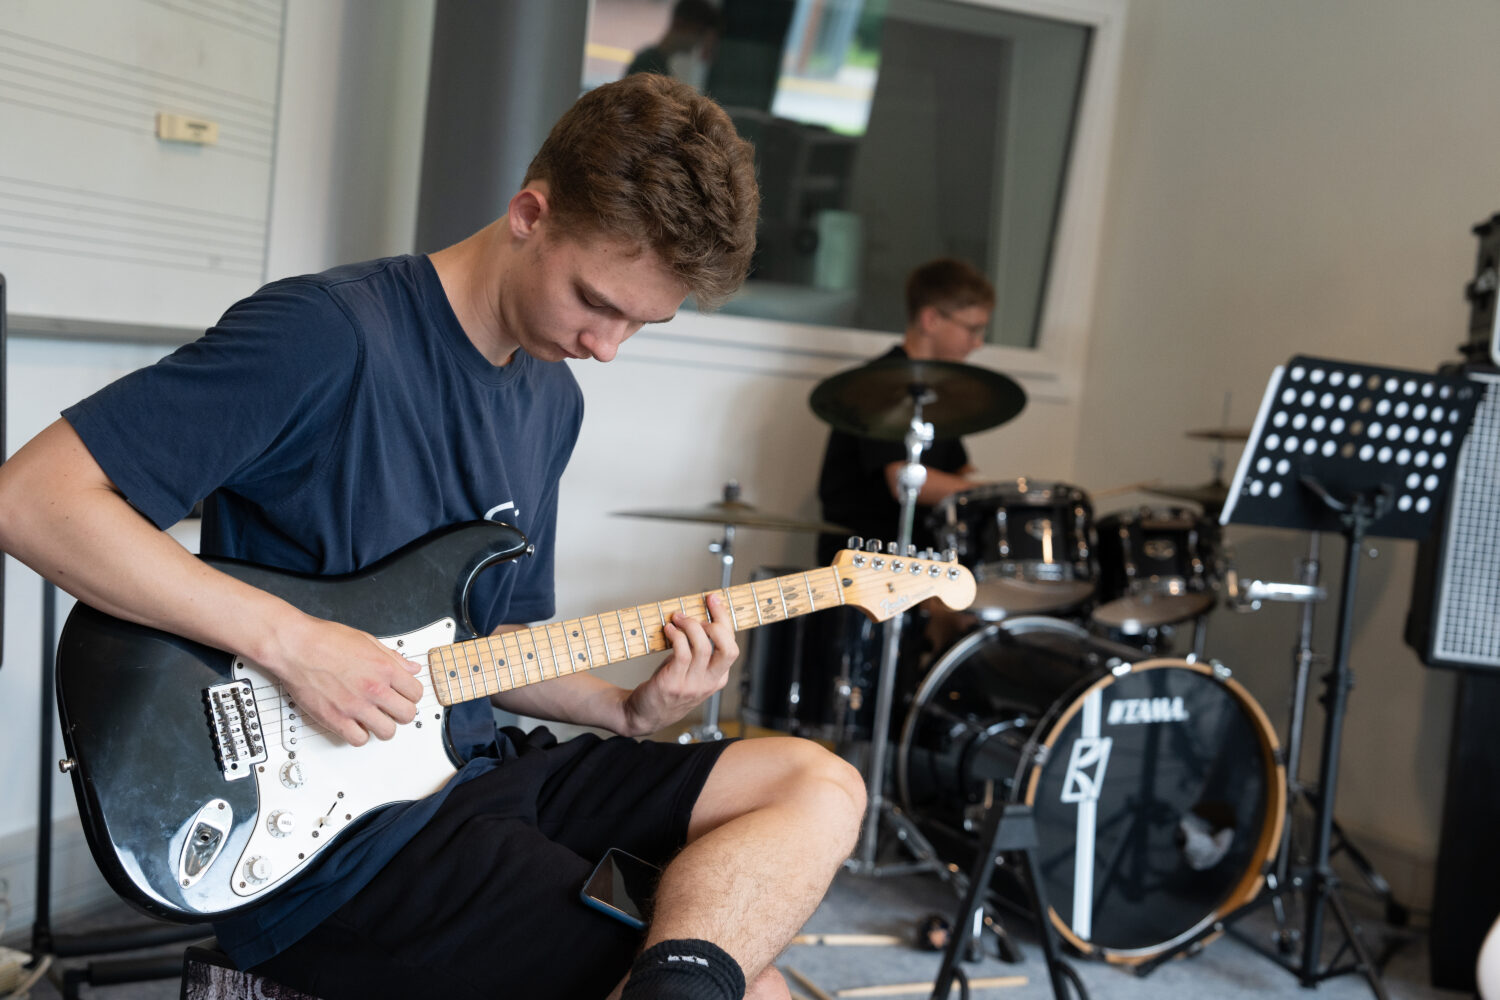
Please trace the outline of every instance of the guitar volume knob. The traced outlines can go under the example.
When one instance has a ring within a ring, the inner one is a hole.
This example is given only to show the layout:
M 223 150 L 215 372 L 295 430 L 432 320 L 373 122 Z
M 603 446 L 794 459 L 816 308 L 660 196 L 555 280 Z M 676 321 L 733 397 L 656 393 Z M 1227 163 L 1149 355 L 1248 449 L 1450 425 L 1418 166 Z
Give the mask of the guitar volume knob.
M 272 836 L 280 838 L 288 836 L 295 829 L 295 819 L 292 812 L 284 810 L 275 810 L 267 817 L 267 827 Z

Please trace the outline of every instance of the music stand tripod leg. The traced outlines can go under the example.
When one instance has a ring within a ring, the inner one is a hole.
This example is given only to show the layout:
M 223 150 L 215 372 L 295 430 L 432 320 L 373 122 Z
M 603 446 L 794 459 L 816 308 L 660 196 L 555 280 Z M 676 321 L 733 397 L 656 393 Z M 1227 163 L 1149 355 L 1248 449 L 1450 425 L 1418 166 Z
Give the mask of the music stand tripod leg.
M 983 898 L 1002 852 L 1019 852 L 1023 860 L 1025 881 L 1036 921 L 1039 940 L 1055 1000 L 1068 1000 L 1065 982 L 1076 978 L 1058 953 L 1045 887 L 1034 853 L 1038 843 L 1033 813 L 1028 805 L 997 803 L 986 811 L 976 856 L 962 900 L 934 984 L 931 1000 L 946 1000 L 958 971 L 958 963 L 971 938 L 963 930 L 976 925 L 984 910 Z
M 1356 581 L 1367 526 L 1379 516 L 1380 504 L 1376 497 L 1356 495 L 1348 502 L 1343 522 L 1346 547 L 1335 651 L 1331 670 L 1325 677 L 1325 724 L 1320 772 L 1312 895 L 1307 908 L 1300 979 L 1305 986 L 1312 986 L 1326 976 L 1320 971 L 1324 906 L 1330 904 L 1356 957 L 1358 971 L 1364 975 L 1376 997 L 1386 1000 L 1385 990 L 1371 956 L 1360 939 L 1339 892 L 1338 879 L 1331 866 L 1330 853 L 1333 828 L 1334 794 L 1337 784 L 1343 723 L 1353 679 L 1349 663 L 1353 627 Z M 1327 493 L 1315 481 L 1303 480 L 1314 492 L 1328 501 Z

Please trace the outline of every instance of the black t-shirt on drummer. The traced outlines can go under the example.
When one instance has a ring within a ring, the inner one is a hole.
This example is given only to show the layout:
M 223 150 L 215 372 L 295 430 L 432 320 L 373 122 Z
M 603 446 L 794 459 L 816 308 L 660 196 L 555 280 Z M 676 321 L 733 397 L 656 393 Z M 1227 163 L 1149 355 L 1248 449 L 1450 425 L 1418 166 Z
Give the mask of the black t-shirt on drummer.
M 900 504 L 892 497 L 884 472 L 889 463 L 906 461 L 905 443 L 862 438 L 835 429 L 830 434 L 820 474 L 819 491 L 823 520 L 849 528 L 851 534 L 884 542 L 896 541 L 900 527 Z M 936 440 L 921 455 L 922 465 L 954 474 L 969 464 L 968 455 L 960 439 Z M 918 504 L 913 522 L 912 542 L 920 548 L 940 546 L 928 524 L 932 508 Z M 823 534 L 819 536 L 818 565 L 829 565 L 838 551 L 847 545 L 848 535 Z M 899 345 L 878 360 L 907 359 L 906 351 Z

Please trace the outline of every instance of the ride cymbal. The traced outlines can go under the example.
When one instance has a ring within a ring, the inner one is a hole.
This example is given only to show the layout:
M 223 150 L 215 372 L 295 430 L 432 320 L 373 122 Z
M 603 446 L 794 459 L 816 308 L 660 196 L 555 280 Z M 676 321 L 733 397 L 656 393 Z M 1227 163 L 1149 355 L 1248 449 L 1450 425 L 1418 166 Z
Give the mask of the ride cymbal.
M 907 434 L 915 410 L 914 399 L 922 399 L 922 418 L 932 424 L 935 439 L 955 438 L 1000 425 L 1020 414 L 1026 403 L 1026 393 L 1019 384 L 1004 374 L 976 366 L 954 362 L 886 358 L 833 375 L 817 384 L 808 401 L 815 415 L 836 429 L 856 436 L 901 442 Z
M 1207 508 L 1222 508 L 1227 501 L 1229 493 L 1229 486 L 1216 478 L 1208 483 L 1197 485 L 1170 485 L 1152 484 L 1144 487 L 1145 491 L 1158 495 L 1196 502 Z
M 1249 428 L 1211 428 L 1186 431 L 1184 436 L 1197 439 L 1244 442 L 1249 440 L 1251 432 Z

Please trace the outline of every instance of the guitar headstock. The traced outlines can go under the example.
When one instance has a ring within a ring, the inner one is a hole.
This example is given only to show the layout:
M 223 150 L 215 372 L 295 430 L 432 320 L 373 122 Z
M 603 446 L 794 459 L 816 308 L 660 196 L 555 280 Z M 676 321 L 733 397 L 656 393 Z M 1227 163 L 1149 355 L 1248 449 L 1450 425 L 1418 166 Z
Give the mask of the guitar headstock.
M 846 603 L 858 606 L 877 621 L 883 621 L 931 597 L 937 597 L 951 609 L 958 610 L 971 606 L 976 596 L 976 585 L 970 570 L 957 562 L 952 553 L 936 554 L 930 550 L 919 552 L 909 546 L 907 555 L 889 553 L 879 542 L 872 541 L 866 549 L 851 548 L 839 552 L 832 564 L 839 573 Z

